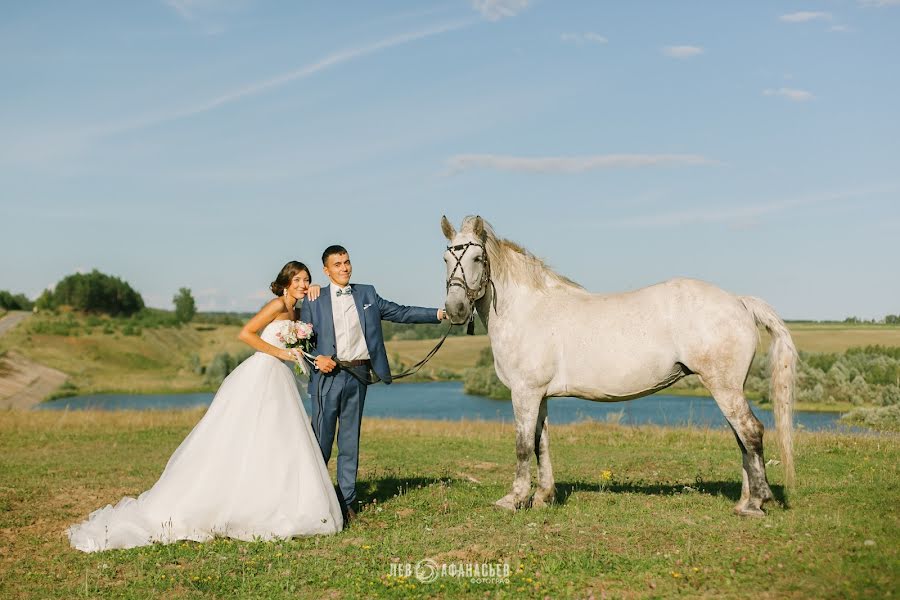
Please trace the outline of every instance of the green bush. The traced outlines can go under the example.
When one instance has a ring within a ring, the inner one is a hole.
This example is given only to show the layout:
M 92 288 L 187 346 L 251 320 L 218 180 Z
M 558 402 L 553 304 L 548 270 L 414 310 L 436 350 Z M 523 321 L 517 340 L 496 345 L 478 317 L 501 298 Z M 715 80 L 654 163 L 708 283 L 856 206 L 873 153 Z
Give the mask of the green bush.
M 478 395 L 496 399 L 511 399 L 511 391 L 499 379 L 496 374 L 492 350 L 489 346 L 481 351 L 475 367 L 466 371 L 464 377 L 464 391 L 468 394 Z
M 233 356 L 227 352 L 223 352 L 216 355 L 205 370 L 205 382 L 210 385 L 217 386 L 221 385 L 222 381 L 243 361 L 254 353 L 253 349 L 249 349 L 237 353 Z

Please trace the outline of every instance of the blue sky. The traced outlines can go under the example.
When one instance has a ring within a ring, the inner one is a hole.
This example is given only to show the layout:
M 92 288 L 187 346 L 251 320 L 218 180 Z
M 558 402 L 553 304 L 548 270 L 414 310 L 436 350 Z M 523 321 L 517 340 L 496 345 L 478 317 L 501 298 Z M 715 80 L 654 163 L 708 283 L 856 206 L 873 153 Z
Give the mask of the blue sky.
M 319 256 L 326 245 L 339 242 L 351 249 L 355 281 L 376 284 L 382 296 L 408 304 L 439 305 L 443 298 L 441 214 L 458 223 L 467 213 L 484 215 L 500 235 L 517 241 L 592 291 L 611 292 L 648 285 L 674 276 L 702 277 L 735 293 L 763 296 L 786 318 L 877 318 L 900 312 L 900 122 L 899 118 L 900 0 L 792 2 L 579 2 L 519 0 L 312 3 L 239 0 L 148 0 L 141 2 L 44 2 L 37 0 L 0 6 L 0 240 L 0 288 L 35 295 L 68 273 L 95 268 L 123 277 L 140 291 L 149 305 L 168 308 L 178 287 L 190 286 L 203 310 L 255 310 L 267 297 L 268 283 L 287 259 L 305 260 L 320 282 Z

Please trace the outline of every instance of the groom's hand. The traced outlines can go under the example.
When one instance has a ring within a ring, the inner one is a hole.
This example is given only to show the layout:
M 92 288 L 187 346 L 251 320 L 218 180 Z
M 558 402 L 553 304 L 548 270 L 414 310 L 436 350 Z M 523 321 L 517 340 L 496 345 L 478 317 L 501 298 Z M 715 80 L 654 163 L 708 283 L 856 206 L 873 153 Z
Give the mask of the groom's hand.
M 315 365 L 317 369 L 321 372 L 326 374 L 332 372 L 336 368 L 337 364 L 332 358 L 324 355 L 318 355 L 315 360 Z

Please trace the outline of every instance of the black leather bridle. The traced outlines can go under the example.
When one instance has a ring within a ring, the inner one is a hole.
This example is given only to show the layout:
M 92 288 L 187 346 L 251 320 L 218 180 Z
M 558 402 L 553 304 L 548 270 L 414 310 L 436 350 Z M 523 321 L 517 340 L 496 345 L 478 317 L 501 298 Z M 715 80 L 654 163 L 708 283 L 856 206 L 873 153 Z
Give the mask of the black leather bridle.
M 446 292 L 449 293 L 451 287 L 459 287 L 463 289 L 469 303 L 470 313 L 470 319 L 467 329 L 467 335 L 474 335 L 475 302 L 486 292 L 488 283 L 493 288 L 492 301 L 493 307 L 496 313 L 496 290 L 491 278 L 490 263 L 486 249 L 484 245 L 476 242 L 469 242 L 453 246 L 447 246 L 447 250 L 455 261 L 454 265 L 446 281 Z M 469 287 L 462 261 L 463 256 L 470 247 L 481 248 L 484 265 L 484 269 L 476 287 Z M 456 276 L 458 270 L 460 275 Z

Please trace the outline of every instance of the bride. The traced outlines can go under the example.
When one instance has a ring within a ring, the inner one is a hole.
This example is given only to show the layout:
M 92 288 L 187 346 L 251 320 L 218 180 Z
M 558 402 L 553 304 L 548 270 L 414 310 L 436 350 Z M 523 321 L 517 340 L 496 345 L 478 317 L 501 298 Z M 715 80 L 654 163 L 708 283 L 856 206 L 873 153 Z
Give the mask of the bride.
M 220 536 L 250 541 L 339 532 L 343 526 L 342 511 L 304 408 L 291 369 L 281 361 L 295 361 L 293 354 L 278 339 L 282 327 L 295 318 L 295 305 L 308 294 L 317 295 L 319 286 L 310 286 L 310 272 L 302 262 L 287 262 L 270 288 L 277 297 L 265 305 L 243 328 L 239 338 L 257 350 L 224 380 L 206 413 L 172 455 L 157 483 L 136 498 L 128 497 L 91 513 L 88 519 L 67 529 L 70 542 L 75 549 L 88 552 L 186 540 L 205 541 Z

